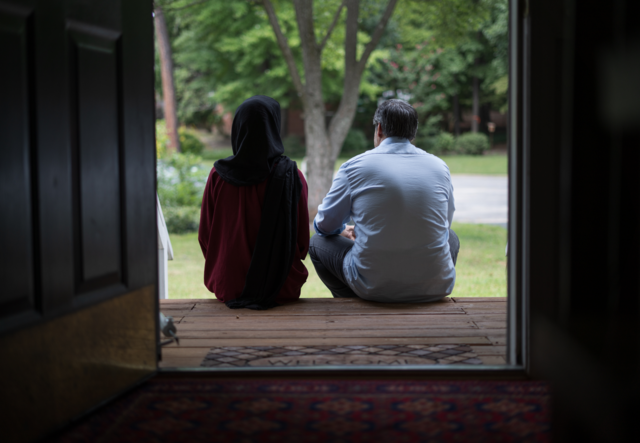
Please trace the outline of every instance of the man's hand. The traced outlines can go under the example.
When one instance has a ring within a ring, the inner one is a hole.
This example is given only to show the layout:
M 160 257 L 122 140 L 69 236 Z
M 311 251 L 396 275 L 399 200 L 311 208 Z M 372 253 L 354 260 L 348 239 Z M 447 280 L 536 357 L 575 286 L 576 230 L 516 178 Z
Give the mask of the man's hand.
M 355 235 L 354 226 L 347 225 L 345 229 L 340 235 L 349 239 L 355 241 L 356 237 Z

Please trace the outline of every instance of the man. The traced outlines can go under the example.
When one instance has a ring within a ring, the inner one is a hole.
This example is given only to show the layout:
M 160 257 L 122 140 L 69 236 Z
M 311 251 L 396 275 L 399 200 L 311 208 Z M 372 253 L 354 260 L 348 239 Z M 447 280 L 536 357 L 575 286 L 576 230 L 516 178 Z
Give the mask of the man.
M 438 300 L 452 293 L 455 281 L 455 265 L 459 249 L 459 241 L 455 233 L 450 229 L 454 211 L 453 189 L 449 169 L 442 160 L 412 145 L 409 141 L 415 138 L 418 125 L 418 116 L 414 108 L 400 100 L 387 100 L 379 106 L 374 116 L 375 133 L 374 138 L 375 148 L 353 158 L 343 164 L 336 175 L 330 190 L 319 207 L 314 223 L 316 233 L 311 240 L 309 254 L 319 276 L 335 297 L 356 297 L 379 302 L 428 302 Z M 356 226 L 345 226 L 351 218 Z

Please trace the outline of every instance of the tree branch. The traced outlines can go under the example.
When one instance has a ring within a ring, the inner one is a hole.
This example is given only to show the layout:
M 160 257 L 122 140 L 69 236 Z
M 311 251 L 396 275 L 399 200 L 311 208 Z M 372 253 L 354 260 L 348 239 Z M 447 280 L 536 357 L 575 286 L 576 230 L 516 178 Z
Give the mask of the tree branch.
M 264 7 L 272 27 L 276 36 L 277 41 L 290 72 L 294 86 L 298 95 L 304 103 L 305 101 L 304 87 L 301 80 L 290 46 L 280 27 L 272 4 L 270 0 L 263 0 Z
M 361 58 L 358 62 L 358 67 L 360 72 L 362 72 L 371 54 L 378 44 L 383 34 L 389 20 L 392 15 L 398 0 L 390 0 L 384 13 L 374 32 L 370 41 L 366 46 Z
M 343 0 L 337 11 L 329 28 L 328 28 L 327 32 L 322 41 L 319 45 L 318 47 L 318 51 L 320 54 L 323 50 L 327 42 L 337 23 L 341 14 L 341 12 L 346 3 L 346 0 Z

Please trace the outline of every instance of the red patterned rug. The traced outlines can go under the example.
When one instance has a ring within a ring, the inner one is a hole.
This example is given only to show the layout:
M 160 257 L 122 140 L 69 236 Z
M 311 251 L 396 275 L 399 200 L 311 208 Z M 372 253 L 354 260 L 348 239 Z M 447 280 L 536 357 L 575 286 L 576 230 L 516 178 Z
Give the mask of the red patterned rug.
M 103 408 L 56 439 L 60 442 L 339 442 L 546 442 L 550 440 L 549 391 L 546 383 L 525 381 L 495 382 L 473 381 L 278 381 L 187 379 L 154 379 L 122 398 Z

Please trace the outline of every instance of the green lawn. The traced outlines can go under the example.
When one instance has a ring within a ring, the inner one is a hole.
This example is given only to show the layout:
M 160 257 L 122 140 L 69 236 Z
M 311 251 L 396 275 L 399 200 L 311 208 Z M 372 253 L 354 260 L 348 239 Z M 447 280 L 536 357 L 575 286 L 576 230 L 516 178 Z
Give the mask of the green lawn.
M 464 155 L 457 156 L 455 155 L 441 157 L 448 166 L 452 174 L 473 174 L 496 175 L 508 175 L 508 163 L 506 155 L 495 154 L 497 155 L 472 156 Z
M 457 266 L 457 280 L 453 295 L 469 297 L 506 297 L 506 261 L 504 255 L 507 235 L 505 229 L 495 226 L 454 223 L 453 228 L 460 238 L 461 246 Z M 204 260 L 195 233 L 181 235 L 173 234 L 171 238 L 175 259 L 169 262 L 169 298 L 212 298 L 213 296 L 203 285 Z M 302 298 L 332 297 L 318 277 L 308 256 L 304 263 L 309 271 L 309 277 L 302 289 Z
M 487 155 L 483 156 L 453 155 L 451 156 L 443 156 L 441 157 L 447 164 L 452 174 L 473 174 L 496 175 L 507 175 L 508 171 L 507 155 Z M 335 165 L 336 172 L 342 164 L 348 160 L 348 158 L 338 158 Z M 294 159 L 300 164 L 301 159 Z
M 440 157 L 448 164 L 451 174 L 475 174 L 498 175 L 507 175 L 507 155 L 493 154 L 495 155 L 473 156 L 455 155 Z M 231 149 L 222 149 L 220 150 L 207 150 L 203 152 L 203 164 L 208 167 L 212 167 L 214 160 L 232 155 Z M 336 172 L 348 158 L 340 158 L 336 161 L 335 168 Z M 293 158 L 300 166 L 302 158 Z

